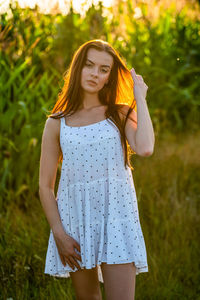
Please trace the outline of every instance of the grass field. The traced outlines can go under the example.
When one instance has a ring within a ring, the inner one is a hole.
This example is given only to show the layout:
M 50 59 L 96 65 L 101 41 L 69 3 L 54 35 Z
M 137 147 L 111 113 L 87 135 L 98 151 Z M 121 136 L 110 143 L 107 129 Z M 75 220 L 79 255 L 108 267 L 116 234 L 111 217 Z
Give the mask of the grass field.
M 9 14 L 0 14 L 0 77 L 0 165 L 0 300 L 51 300 L 76 299 L 71 279 L 55 278 L 44 274 L 45 258 L 50 229 L 40 203 L 38 187 L 40 148 L 42 132 L 46 116 L 53 107 L 63 84 L 63 75 L 70 63 L 75 50 L 85 41 L 98 38 L 108 41 L 122 56 L 129 69 L 134 67 L 137 74 L 141 74 L 148 87 L 147 102 L 155 132 L 156 140 L 153 156 L 148 157 L 132 156 L 133 174 L 137 197 L 141 224 L 146 244 L 149 272 L 140 274 L 136 278 L 136 300 L 200 300 L 200 184 L 200 133 L 199 129 L 200 119 L 200 18 L 200 8 L 199 1 L 176 0 L 154 1 L 118 1 L 109 11 L 113 18 L 103 15 L 102 6 L 90 7 L 83 18 L 71 9 L 68 15 L 56 14 L 42 14 L 36 9 L 12 7 Z M 55 191 L 58 185 L 60 171 L 59 167 Z M 105 300 L 103 283 L 100 285 Z
M 155 151 L 151 157 L 140 157 L 135 154 L 132 158 L 132 163 L 134 167 L 133 175 L 138 201 L 140 220 L 146 244 L 149 267 L 149 272 L 136 275 L 136 299 L 199 299 L 199 281 L 200 275 L 199 256 L 199 227 L 200 223 L 199 206 L 200 196 L 199 192 L 200 170 L 199 150 L 200 142 L 200 132 L 194 134 L 174 136 L 172 134 L 161 138 L 156 137 Z M 49 231 L 49 227 L 40 204 L 39 196 L 28 200 L 29 206 L 16 204 L 15 199 L 8 205 L 6 214 L 0 218 L 3 231 L 0 244 L 1 262 L 1 299 L 60 299 L 75 299 L 75 294 L 72 285 L 71 278 L 56 278 L 43 274 Z M 104 296 L 104 288 L 101 282 L 101 288 Z

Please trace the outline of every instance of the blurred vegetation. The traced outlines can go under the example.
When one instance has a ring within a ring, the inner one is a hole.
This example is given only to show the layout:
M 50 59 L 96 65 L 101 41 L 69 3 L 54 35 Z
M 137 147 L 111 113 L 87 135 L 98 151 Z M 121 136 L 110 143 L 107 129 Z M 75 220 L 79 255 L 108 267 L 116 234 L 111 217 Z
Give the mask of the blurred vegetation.
M 156 136 L 156 142 L 154 154 L 151 158 L 131 157 L 135 167 L 134 177 L 142 226 L 147 248 L 149 267 L 149 273 L 137 276 L 136 291 L 136 299 L 198 299 L 200 282 L 199 237 L 199 194 L 200 169 L 199 152 L 200 134 L 199 130 L 200 80 L 200 34 L 199 5 L 195 5 L 189 9 L 186 4 L 178 13 L 173 4 L 167 9 L 161 8 L 157 19 L 150 14 L 156 10 L 156 5 L 150 8 L 142 1 L 138 1 L 137 6 L 142 13 L 140 17 L 134 18 L 134 8 L 131 0 L 125 2 L 120 2 L 108 10 L 111 15 L 105 15 L 102 4 L 91 6 L 83 18 L 72 10 L 65 16 L 58 14 L 40 14 L 37 9 L 23 9 L 11 6 L 12 16 L 10 17 L 5 13 L 0 16 L 0 126 L 1 130 L 0 151 L 1 164 L 0 173 L 0 228 L 2 233 L 0 237 L 0 299 L 74 299 L 74 291 L 70 280 L 52 278 L 43 274 L 45 253 L 48 239 L 49 227 L 40 204 L 38 190 L 39 161 L 41 138 L 47 112 L 53 107 L 63 83 L 62 77 L 72 58 L 74 51 L 85 41 L 96 38 L 101 38 L 111 43 L 120 53 L 130 69 L 134 67 L 137 73 L 142 75 L 148 87 L 147 101 Z M 104 295 L 103 285 L 100 286 Z M 59 175 L 56 184 L 57 189 Z

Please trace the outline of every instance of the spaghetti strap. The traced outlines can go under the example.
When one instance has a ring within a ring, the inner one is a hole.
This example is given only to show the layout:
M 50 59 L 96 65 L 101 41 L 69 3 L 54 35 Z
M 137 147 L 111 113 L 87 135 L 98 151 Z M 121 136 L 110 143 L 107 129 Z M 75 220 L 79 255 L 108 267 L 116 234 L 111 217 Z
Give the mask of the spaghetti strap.
M 60 123 L 61 121 L 60 128 L 62 130 L 61 128 L 64 128 L 65 126 L 65 116 L 64 116 L 60 118 Z
M 65 117 L 61 117 L 60 120 L 62 125 L 63 125 L 65 121 Z

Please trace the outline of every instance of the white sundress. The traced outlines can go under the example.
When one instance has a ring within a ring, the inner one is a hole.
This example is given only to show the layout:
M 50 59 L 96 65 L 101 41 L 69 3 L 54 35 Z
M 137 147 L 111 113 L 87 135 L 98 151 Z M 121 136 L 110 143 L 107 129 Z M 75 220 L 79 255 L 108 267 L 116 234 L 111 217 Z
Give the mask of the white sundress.
M 108 264 L 120 264 L 133 262 L 136 267 L 136 275 L 142 272 L 148 272 L 148 267 L 146 249 L 143 235 L 140 223 L 137 200 L 131 169 L 130 167 L 125 168 L 124 163 L 123 149 L 121 145 L 119 128 L 108 118 L 96 123 L 77 127 L 66 125 L 64 116 L 62 116 L 60 126 L 60 141 L 63 157 L 61 172 L 56 199 L 59 213 L 65 232 L 76 240 L 80 245 L 81 250 L 80 254 L 75 247 L 75 251 L 81 255 L 82 262 L 76 259 L 81 268 L 91 269 L 97 265 L 99 281 L 104 283 L 100 265 L 102 261 Z M 44 273 L 60 277 L 70 277 L 69 272 L 74 272 L 79 269 L 75 266 L 74 271 L 67 263 L 65 267 L 61 261 L 51 228 L 50 232 L 46 257 Z

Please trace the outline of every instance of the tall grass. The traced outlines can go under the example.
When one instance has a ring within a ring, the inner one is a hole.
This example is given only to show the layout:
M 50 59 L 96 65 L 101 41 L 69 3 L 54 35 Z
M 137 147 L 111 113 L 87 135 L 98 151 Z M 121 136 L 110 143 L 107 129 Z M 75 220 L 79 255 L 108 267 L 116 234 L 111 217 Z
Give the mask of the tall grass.
M 175 139 L 173 135 L 169 137 L 157 140 L 154 154 L 149 159 L 134 155 L 132 159 L 135 169 L 133 173 L 137 196 L 141 223 L 146 244 L 149 269 L 148 273 L 139 274 L 136 278 L 136 299 L 198 299 L 200 270 L 199 265 L 199 229 L 200 224 L 199 209 L 199 189 L 200 171 L 199 150 L 200 132 L 195 135 L 186 135 L 184 141 L 181 135 Z M 71 279 L 58 279 L 43 274 L 45 256 L 49 233 L 49 228 L 40 205 L 39 196 L 29 196 L 28 205 L 21 206 L 13 200 L 7 207 L 6 212 L 1 217 L 1 227 L 3 231 L 0 244 L 1 276 L 1 286 L 2 300 L 13 296 L 13 299 L 75 299 Z M 101 284 L 102 293 L 104 293 L 103 285 Z
M 113 9 L 113 18 L 103 16 L 102 5 L 90 8 L 83 19 L 71 10 L 68 16 L 56 15 L 42 15 L 36 10 L 12 8 L 13 18 L 8 20 L 5 14 L 1 16 L 0 91 L 0 126 L 1 130 L 0 149 L 1 166 L 0 171 L 0 227 L 2 233 L 0 237 L 0 299 L 76 299 L 70 279 L 54 278 L 44 275 L 44 262 L 49 232 L 49 226 L 42 210 L 38 193 L 38 177 L 41 137 L 47 112 L 52 108 L 62 85 L 62 76 L 72 57 L 73 52 L 85 41 L 94 38 L 102 38 L 112 43 L 126 61 L 129 67 L 135 67 L 137 73 L 142 75 L 149 88 L 147 100 L 156 135 L 156 142 L 154 154 L 147 158 L 134 155 L 131 159 L 135 169 L 133 173 L 137 194 L 141 222 L 147 247 L 149 273 L 137 275 L 136 288 L 136 299 L 198 299 L 200 282 L 199 265 L 199 184 L 200 164 L 198 151 L 200 142 L 199 121 L 200 66 L 199 62 L 200 34 L 200 20 L 189 17 L 185 9 L 176 14 L 173 8 L 160 11 L 159 19 L 153 21 L 149 18 L 147 9 L 140 3 L 143 13 L 141 19 L 134 19 L 132 2 L 128 0 L 124 16 L 125 6 L 120 4 Z M 59 165 L 56 189 L 58 184 L 61 165 Z M 105 290 L 101 284 L 103 296 Z

